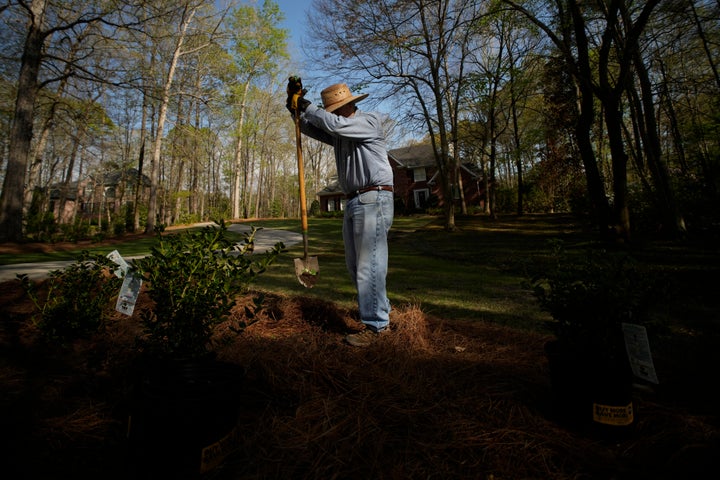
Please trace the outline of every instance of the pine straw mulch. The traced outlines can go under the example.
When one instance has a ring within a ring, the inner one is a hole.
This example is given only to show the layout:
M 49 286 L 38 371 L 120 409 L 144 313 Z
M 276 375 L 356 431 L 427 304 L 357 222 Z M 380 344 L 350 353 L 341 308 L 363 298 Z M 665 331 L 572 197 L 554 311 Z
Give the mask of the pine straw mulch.
M 268 296 L 266 311 L 241 336 L 220 328 L 218 358 L 245 367 L 246 375 L 241 416 L 241 448 L 209 477 L 220 479 L 404 479 L 427 478 L 519 479 L 602 479 L 701 478 L 692 474 L 717 466 L 719 428 L 716 416 L 693 414 L 663 402 L 656 394 L 638 394 L 636 428 L 627 438 L 607 440 L 586 431 L 567 428 L 553 419 L 543 346 L 548 336 L 482 323 L 449 322 L 426 314 L 413 305 L 398 306 L 392 315 L 392 331 L 366 350 L 349 347 L 341 341 L 346 330 L 360 327 L 353 313 L 318 299 Z M 124 478 L 128 382 L 135 355 L 134 339 L 139 331 L 136 317 L 117 315 L 105 334 L 76 344 L 69 350 L 41 346 L 28 318 L 31 310 L 15 282 L 1 283 L 0 370 L 0 429 L 7 445 L 2 450 L 8 478 Z M 235 322 L 243 310 L 240 304 L 235 311 Z

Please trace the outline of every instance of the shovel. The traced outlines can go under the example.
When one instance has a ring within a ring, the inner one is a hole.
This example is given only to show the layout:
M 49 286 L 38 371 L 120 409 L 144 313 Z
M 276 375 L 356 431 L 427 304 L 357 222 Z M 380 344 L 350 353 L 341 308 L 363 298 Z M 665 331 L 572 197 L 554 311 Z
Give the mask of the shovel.
M 293 96 L 293 107 L 295 110 L 295 126 L 297 153 L 299 185 L 299 190 L 301 213 L 302 231 L 304 254 L 303 258 L 295 258 L 294 261 L 296 275 L 300 283 L 307 288 L 312 288 L 316 283 L 319 270 L 318 257 L 308 257 L 308 224 L 303 161 L 302 152 L 300 122 L 300 113 L 297 109 L 297 99 L 298 95 Z

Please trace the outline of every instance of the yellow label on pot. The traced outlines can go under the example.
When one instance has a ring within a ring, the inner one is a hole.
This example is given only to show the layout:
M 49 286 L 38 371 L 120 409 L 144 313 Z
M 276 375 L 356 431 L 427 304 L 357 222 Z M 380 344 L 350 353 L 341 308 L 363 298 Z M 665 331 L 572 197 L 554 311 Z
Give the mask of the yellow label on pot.
M 622 426 L 626 426 L 632 424 L 634 419 L 632 401 L 627 406 L 612 406 L 593 403 L 593 420 L 598 423 L 609 425 Z
M 224 437 L 220 439 L 216 442 L 203 448 L 201 452 L 201 457 L 200 474 L 205 473 L 213 469 L 222 463 L 225 459 L 228 456 L 237 449 L 239 441 L 239 432 L 238 427 L 234 427 L 232 431 Z

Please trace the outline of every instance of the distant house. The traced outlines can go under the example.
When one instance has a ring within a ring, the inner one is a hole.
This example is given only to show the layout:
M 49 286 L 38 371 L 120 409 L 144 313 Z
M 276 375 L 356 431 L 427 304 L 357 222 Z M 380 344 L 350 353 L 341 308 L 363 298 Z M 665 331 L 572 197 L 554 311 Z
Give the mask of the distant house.
M 405 210 L 399 213 L 410 213 L 414 211 L 423 211 L 429 207 L 442 206 L 444 201 L 438 177 L 438 171 L 432 146 L 428 144 L 421 144 L 388 151 L 388 157 L 393 171 L 394 181 L 396 206 Z M 466 205 L 481 205 L 483 200 L 482 189 L 482 176 L 479 170 L 474 165 L 466 164 L 461 166 L 461 175 Z M 329 211 L 344 210 L 345 196 L 339 187 L 336 179 L 317 194 L 320 202 L 321 211 Z M 459 191 L 456 190 L 453 202 L 459 202 Z
M 326 212 L 340 211 L 344 210 L 345 200 L 345 195 L 341 190 L 337 178 L 335 178 L 322 190 L 316 194 L 319 200 L 321 211 Z
M 90 175 L 79 181 L 71 182 L 67 185 L 61 184 L 51 185 L 49 189 L 49 207 L 59 223 L 68 223 L 75 215 L 88 218 L 119 212 L 122 205 L 131 204 L 135 201 L 134 190 L 138 176 L 138 170 L 134 168 L 112 171 L 99 176 Z M 140 200 L 145 203 L 148 197 L 150 182 L 150 178 L 143 174 L 141 180 Z
M 445 202 L 438 176 L 438 170 L 432 145 L 422 144 L 390 150 L 388 154 L 394 175 L 396 205 L 400 201 L 406 212 L 422 211 L 429 207 L 442 206 Z M 465 200 L 467 205 L 480 205 L 482 201 L 482 174 L 473 164 L 462 164 L 460 170 Z M 459 190 L 455 188 L 453 202 L 457 203 L 460 199 Z

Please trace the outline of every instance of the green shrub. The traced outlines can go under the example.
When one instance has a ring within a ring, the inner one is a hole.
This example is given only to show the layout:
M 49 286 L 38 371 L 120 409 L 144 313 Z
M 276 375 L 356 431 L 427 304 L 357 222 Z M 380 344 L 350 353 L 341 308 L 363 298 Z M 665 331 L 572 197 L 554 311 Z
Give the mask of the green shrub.
M 31 281 L 25 274 L 17 275 L 25 291 L 32 301 L 37 310 L 33 320 L 44 340 L 65 346 L 78 339 L 85 338 L 102 330 L 109 315 L 116 305 L 113 299 L 119 292 L 122 280 L 110 273 L 117 266 L 104 256 L 83 251 L 78 259 L 66 268 L 50 271 L 47 283 L 47 294 L 41 296 L 37 283 Z
M 649 276 L 634 259 L 624 252 L 610 252 L 606 250 L 589 250 L 583 255 L 572 255 L 567 252 L 562 241 L 556 239 L 553 246 L 552 264 L 543 272 L 533 278 L 530 286 L 542 309 L 553 317 L 548 326 L 560 341 L 578 350 L 611 352 L 620 345 L 621 323 L 647 324 L 652 304 L 659 294 L 660 279 Z
M 173 357 L 190 358 L 203 357 L 209 350 L 215 326 L 226 319 L 235 304 L 237 295 L 247 289 L 248 285 L 274 261 L 285 247 L 280 241 L 265 254 L 251 255 L 256 228 L 246 234 L 243 243 L 235 244 L 227 237 L 227 225 L 221 220 L 218 228 L 209 225 L 200 230 L 187 230 L 177 234 L 163 236 L 161 227 L 157 232 L 157 245 L 152 248 L 150 256 L 132 261 L 132 270 L 143 278 L 154 307 L 144 309 L 141 313 L 145 336 L 142 341 L 143 348 L 152 356 L 163 358 Z
M 332 211 L 328 211 L 322 212 L 321 211 L 320 218 L 343 218 L 344 214 L 344 210 L 336 210 Z
M 317 200 L 313 200 L 310 207 L 309 211 L 309 215 L 313 217 L 317 217 L 320 216 L 321 212 L 320 207 L 320 202 Z
M 33 238 L 37 241 L 49 241 L 59 228 L 56 222 L 55 223 L 54 213 L 47 211 L 36 212 L 29 215 L 26 220 L 26 233 L 29 238 Z

